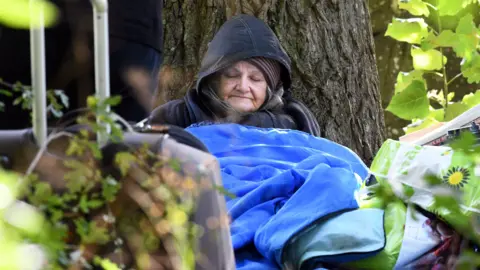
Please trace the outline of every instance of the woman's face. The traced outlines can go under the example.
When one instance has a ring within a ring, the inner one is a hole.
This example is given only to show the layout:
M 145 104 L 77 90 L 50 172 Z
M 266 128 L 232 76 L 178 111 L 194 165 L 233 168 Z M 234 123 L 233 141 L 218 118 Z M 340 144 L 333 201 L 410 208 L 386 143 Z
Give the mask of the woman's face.
M 246 61 L 240 61 L 223 70 L 220 75 L 218 96 L 231 105 L 236 110 L 240 112 L 252 112 L 258 110 L 262 105 L 265 102 L 267 89 L 267 83 L 265 78 L 260 69 Z

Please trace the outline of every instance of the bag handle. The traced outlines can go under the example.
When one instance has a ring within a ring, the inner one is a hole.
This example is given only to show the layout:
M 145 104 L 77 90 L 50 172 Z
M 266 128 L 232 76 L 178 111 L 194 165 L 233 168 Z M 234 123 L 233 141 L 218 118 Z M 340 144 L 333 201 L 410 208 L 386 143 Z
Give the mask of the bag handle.
M 93 17 L 94 39 L 95 72 L 95 90 L 97 98 L 101 100 L 104 100 L 110 96 L 110 82 L 109 51 L 109 40 L 108 17 L 108 4 L 107 0 L 90 0 L 93 7 Z M 102 146 L 107 143 L 108 139 L 105 135 L 104 134 L 97 134 L 97 142 Z M 109 132 L 109 128 L 107 126 L 107 132 Z M 107 107 L 107 111 L 111 108 Z
M 43 10 L 40 10 L 41 14 L 37 17 L 38 21 L 32 20 L 37 16 L 31 16 L 30 32 L 31 74 L 31 81 L 34 101 L 32 105 L 33 115 L 33 127 L 34 137 L 38 145 L 42 145 L 46 142 L 47 136 L 46 100 L 46 90 L 45 43 L 44 27 L 43 14 Z M 30 0 L 30 6 L 32 6 L 36 0 Z M 32 8 L 29 12 L 33 12 Z M 37 26 L 33 25 L 37 24 Z
M 43 145 L 47 139 L 46 87 L 45 46 L 45 41 L 43 17 L 43 13 L 38 17 L 38 21 L 31 21 L 30 31 L 31 57 L 31 68 L 32 88 L 34 99 L 32 106 L 33 110 L 33 128 L 35 140 L 38 145 Z M 108 5 L 107 0 L 90 0 L 93 10 L 94 45 L 95 67 L 95 90 L 97 98 L 104 100 L 110 96 L 109 55 Z M 108 138 L 102 135 L 97 137 L 97 141 L 102 145 L 106 143 Z M 35 0 L 30 0 L 30 4 L 33 4 Z

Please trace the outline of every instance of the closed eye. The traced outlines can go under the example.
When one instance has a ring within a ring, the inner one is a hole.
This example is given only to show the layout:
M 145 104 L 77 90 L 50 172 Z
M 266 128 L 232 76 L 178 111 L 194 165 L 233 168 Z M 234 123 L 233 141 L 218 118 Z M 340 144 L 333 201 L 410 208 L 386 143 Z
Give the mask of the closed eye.
M 254 75 L 256 76 L 251 76 L 250 78 L 252 81 L 259 82 L 263 81 L 264 79 L 260 76 Z
M 222 74 L 224 75 L 224 76 L 228 78 L 236 78 L 240 77 L 240 74 L 239 73 L 231 72 L 226 72 Z
M 222 76 L 223 75 L 228 78 L 237 78 L 241 76 L 241 72 L 238 69 L 234 68 L 229 68 L 225 70 L 222 72 Z

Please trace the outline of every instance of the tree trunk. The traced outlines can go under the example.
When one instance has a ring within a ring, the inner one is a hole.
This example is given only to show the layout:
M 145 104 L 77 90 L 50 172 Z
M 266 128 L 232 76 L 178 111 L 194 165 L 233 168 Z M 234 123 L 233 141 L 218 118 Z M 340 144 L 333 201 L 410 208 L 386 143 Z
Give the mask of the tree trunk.
M 227 18 L 240 13 L 252 14 L 266 21 L 274 31 L 292 60 L 293 80 L 293 94 L 311 109 L 318 121 L 322 130 L 322 136 L 346 146 L 357 153 L 369 164 L 384 139 L 384 119 L 379 90 L 379 82 L 375 59 L 375 52 L 366 0 L 324 0 L 320 1 L 260 0 L 178 0 L 166 2 L 164 6 L 165 21 L 164 26 L 164 65 L 160 74 L 158 104 L 183 95 L 187 89 L 193 86 L 196 73 L 208 43 L 218 29 Z

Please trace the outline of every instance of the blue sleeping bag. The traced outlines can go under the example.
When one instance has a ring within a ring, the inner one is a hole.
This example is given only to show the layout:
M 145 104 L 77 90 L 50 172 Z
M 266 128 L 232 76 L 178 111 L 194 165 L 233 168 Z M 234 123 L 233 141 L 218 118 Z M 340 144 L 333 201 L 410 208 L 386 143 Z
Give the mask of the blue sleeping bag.
M 243 270 L 252 269 L 280 269 L 284 259 L 284 247 L 292 238 L 308 227 L 321 222 L 336 213 L 359 209 L 354 195 L 368 174 L 368 169 L 357 155 L 347 148 L 326 139 L 315 137 L 301 131 L 258 128 L 232 124 L 213 124 L 188 127 L 187 130 L 202 141 L 213 155 L 217 157 L 220 164 L 224 188 L 235 195 L 235 199 L 226 195 L 227 208 L 232 219 L 231 228 L 232 241 L 235 252 L 237 269 Z

